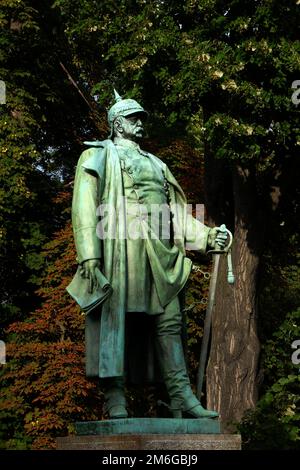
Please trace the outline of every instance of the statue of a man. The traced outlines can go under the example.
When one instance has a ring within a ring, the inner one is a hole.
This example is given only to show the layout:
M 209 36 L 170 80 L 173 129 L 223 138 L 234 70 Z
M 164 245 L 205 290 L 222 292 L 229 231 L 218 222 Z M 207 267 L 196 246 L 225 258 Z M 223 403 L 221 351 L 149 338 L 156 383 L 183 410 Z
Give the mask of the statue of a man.
M 105 392 L 105 406 L 110 418 L 124 418 L 128 416 L 124 391 L 124 384 L 128 362 L 124 362 L 128 335 L 127 320 L 139 319 L 139 330 L 135 329 L 131 342 L 141 345 L 140 337 L 151 332 L 152 344 L 170 400 L 170 409 L 175 417 L 181 417 L 183 411 L 193 418 L 216 417 L 218 413 L 204 409 L 192 391 L 187 372 L 182 343 L 182 315 L 179 298 L 190 273 L 192 262 L 185 255 L 186 242 L 205 254 L 207 247 L 224 246 L 226 237 L 218 228 L 209 228 L 186 212 L 186 200 L 182 190 L 165 163 L 155 156 L 142 150 L 138 143 L 143 135 L 143 122 L 147 114 L 141 105 L 132 99 L 123 99 L 115 92 L 116 102 L 108 112 L 108 119 L 111 130 L 110 139 L 89 143 L 90 148 L 83 152 L 78 163 L 75 180 L 72 211 L 72 219 L 80 276 L 88 285 L 90 294 L 99 288 L 99 272 L 107 280 L 112 289 L 101 305 L 86 315 L 86 371 L 88 377 L 101 377 Z M 140 353 L 137 347 L 133 360 L 136 361 Z

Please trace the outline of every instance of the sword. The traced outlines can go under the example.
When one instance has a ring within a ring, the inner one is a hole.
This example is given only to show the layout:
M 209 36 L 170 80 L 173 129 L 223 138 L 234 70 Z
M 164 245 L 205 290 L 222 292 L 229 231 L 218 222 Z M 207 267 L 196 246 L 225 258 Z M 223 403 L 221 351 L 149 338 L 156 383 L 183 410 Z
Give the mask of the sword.
M 220 258 L 222 254 L 226 254 L 228 263 L 227 280 L 229 284 L 233 284 L 235 279 L 234 278 L 232 267 L 231 249 L 233 238 L 232 233 L 228 230 L 224 224 L 220 226 L 221 231 L 229 235 L 229 242 L 223 250 L 216 243 L 216 249 L 207 251 L 213 255 L 213 268 L 210 281 L 208 302 L 205 319 L 203 336 L 202 340 L 200 358 L 197 379 L 197 391 L 196 393 L 199 400 L 201 399 L 207 354 L 212 320 L 212 313 L 215 301 L 215 294 L 216 290 Z

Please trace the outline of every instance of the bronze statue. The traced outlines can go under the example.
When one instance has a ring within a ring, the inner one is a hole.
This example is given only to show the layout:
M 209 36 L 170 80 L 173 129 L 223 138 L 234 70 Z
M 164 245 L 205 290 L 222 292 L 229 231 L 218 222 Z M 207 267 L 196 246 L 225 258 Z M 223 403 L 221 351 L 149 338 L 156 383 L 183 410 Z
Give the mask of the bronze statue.
M 126 337 L 131 334 L 127 327 L 127 320 L 132 323 L 139 322 L 139 330 L 134 332 L 134 342 L 138 342 L 140 335 L 151 330 L 152 343 L 170 399 L 170 409 L 175 417 L 180 418 L 183 411 L 195 418 L 219 416 L 216 412 L 205 410 L 192 392 L 186 368 L 181 338 L 182 320 L 180 297 L 191 270 L 192 262 L 185 255 L 186 242 L 204 254 L 208 247 L 224 246 L 227 237 L 218 227 L 209 228 L 187 213 L 184 193 L 165 163 L 155 156 L 141 149 L 138 143 L 143 135 L 143 123 L 148 113 L 133 99 L 122 99 L 115 90 L 116 102 L 107 113 L 111 132 L 108 140 L 87 143 L 90 147 L 82 153 L 77 166 L 73 199 L 72 220 L 79 267 L 69 291 L 86 312 L 86 372 L 88 377 L 101 377 L 105 389 L 106 409 L 110 418 L 124 418 L 128 416 L 124 391 L 124 381 L 127 370 L 125 359 Z M 137 348 L 134 361 L 138 359 L 139 353 Z

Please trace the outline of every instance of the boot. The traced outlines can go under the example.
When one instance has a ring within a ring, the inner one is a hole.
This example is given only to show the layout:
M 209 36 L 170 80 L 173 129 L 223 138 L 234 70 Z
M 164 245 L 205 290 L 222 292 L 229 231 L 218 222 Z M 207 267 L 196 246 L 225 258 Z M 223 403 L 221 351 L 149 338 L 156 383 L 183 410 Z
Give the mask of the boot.
M 104 394 L 105 400 L 104 411 L 108 413 L 110 419 L 116 419 L 127 418 L 128 414 L 126 408 L 126 401 L 124 391 L 124 381 L 123 377 L 114 377 L 107 380 Z
M 219 415 L 217 412 L 204 409 L 199 401 L 193 393 L 190 384 L 185 362 L 181 339 L 180 335 L 157 336 L 157 348 L 159 360 L 163 373 L 165 383 L 170 399 L 170 409 L 174 418 L 182 418 L 183 413 L 187 413 L 188 417 L 199 418 L 215 418 Z

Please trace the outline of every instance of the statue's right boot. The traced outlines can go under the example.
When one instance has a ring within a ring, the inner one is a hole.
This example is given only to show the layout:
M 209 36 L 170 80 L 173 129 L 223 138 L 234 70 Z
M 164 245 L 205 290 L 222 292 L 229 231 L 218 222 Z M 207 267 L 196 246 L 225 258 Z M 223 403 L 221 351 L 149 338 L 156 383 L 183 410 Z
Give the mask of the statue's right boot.
M 105 398 L 104 411 L 107 412 L 110 419 L 119 419 L 128 417 L 128 413 L 126 407 L 126 401 L 124 389 L 124 381 L 123 377 L 113 377 L 108 379 L 107 380 L 104 395 Z
M 204 408 L 193 393 L 191 388 L 186 366 L 180 335 L 166 335 L 157 337 L 157 349 L 165 383 L 170 399 L 170 404 L 169 408 L 172 413 L 174 418 L 182 418 L 183 414 L 193 418 L 214 418 L 218 417 L 218 413 Z

